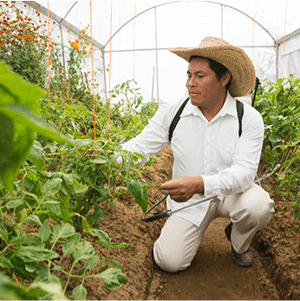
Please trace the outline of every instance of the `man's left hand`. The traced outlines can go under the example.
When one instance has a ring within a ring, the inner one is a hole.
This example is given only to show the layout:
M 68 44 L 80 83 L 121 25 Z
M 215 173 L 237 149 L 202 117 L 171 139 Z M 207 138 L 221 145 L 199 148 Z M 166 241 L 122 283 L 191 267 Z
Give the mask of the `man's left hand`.
M 170 196 L 174 201 L 179 202 L 185 202 L 189 200 L 195 193 L 203 194 L 204 190 L 204 186 L 202 177 L 201 176 L 198 176 L 194 177 L 180 177 L 169 181 L 161 185 L 160 188 L 163 193 L 170 195 Z

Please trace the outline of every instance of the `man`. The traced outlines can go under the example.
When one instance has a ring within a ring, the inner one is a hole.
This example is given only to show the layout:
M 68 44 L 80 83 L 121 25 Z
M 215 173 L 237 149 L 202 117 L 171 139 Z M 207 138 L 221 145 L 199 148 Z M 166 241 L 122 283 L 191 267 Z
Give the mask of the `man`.
M 211 201 L 199 204 L 172 214 L 167 220 L 153 249 L 154 260 L 165 271 L 174 272 L 186 269 L 191 263 L 198 249 L 205 231 L 211 221 L 218 216 L 230 218 L 231 222 L 224 231 L 232 246 L 232 256 L 235 262 L 242 266 L 250 266 L 252 262 L 252 255 L 249 247 L 254 234 L 270 221 L 274 203 L 262 188 L 253 184 L 260 158 L 264 132 L 262 116 L 250 105 L 245 104 L 242 120 L 240 126 L 235 97 L 247 95 L 253 88 L 256 80 L 253 64 L 243 50 L 230 44 L 219 38 L 207 37 L 194 49 L 177 48 L 169 50 L 189 62 L 187 73 L 187 86 L 189 99 L 181 114 L 170 144 L 174 156 L 173 179 L 161 185 L 162 192 L 168 194 L 167 205 L 168 209 L 175 210 L 198 201 L 203 197 L 219 195 Z M 184 100 L 173 102 L 161 107 L 140 135 L 121 146 L 126 150 L 139 153 L 148 158 L 159 151 L 168 140 L 169 128 L 174 117 Z

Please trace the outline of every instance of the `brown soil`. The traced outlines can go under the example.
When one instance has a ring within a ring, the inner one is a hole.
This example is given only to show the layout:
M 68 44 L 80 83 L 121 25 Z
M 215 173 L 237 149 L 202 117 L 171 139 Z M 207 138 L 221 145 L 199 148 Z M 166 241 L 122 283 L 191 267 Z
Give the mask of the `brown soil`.
M 153 244 L 159 235 L 165 220 L 161 220 L 147 223 L 142 221 L 142 211 L 132 197 L 124 194 L 120 199 L 113 200 L 115 204 L 110 211 L 106 213 L 101 222 L 100 229 L 107 232 L 114 242 L 127 242 L 132 244 L 124 249 L 111 249 L 105 248 L 100 245 L 95 246 L 96 253 L 100 255 L 117 261 L 123 264 L 122 271 L 128 278 L 128 283 L 113 291 L 106 290 L 101 279 L 91 279 L 84 282 L 88 292 L 88 299 L 125 300 L 133 299 L 188 300 L 203 300 L 232 299 L 246 300 L 291 299 L 295 300 L 300 298 L 300 244 L 299 221 L 294 221 L 292 209 L 288 201 L 284 202 L 279 196 L 274 193 L 276 184 L 272 178 L 264 182 L 264 188 L 269 191 L 276 204 L 276 211 L 273 218 L 267 227 L 256 235 L 252 243 L 251 249 L 254 256 L 253 267 L 245 268 L 238 266 L 232 261 L 230 253 L 231 247 L 224 234 L 224 229 L 230 220 L 224 219 L 217 219 L 213 221 L 206 232 L 198 252 L 190 268 L 180 273 L 169 274 L 160 270 L 152 261 L 152 250 Z M 151 179 L 154 184 L 160 184 L 171 178 L 172 162 L 172 153 L 168 147 L 164 146 L 158 157 L 157 163 L 144 170 L 145 179 Z M 155 188 L 151 188 L 148 194 L 149 207 L 157 202 L 163 195 Z M 97 273 L 99 265 L 89 273 Z M 260 173 L 264 172 L 264 168 L 260 166 Z

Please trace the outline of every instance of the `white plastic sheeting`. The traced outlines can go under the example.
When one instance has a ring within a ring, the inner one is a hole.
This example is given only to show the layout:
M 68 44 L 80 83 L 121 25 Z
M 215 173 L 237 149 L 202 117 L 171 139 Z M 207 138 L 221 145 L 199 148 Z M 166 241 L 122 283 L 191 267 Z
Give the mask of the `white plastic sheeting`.
M 109 88 L 107 68 L 111 54 L 111 88 L 125 81 L 134 77 L 146 102 L 151 100 L 153 96 L 164 102 L 168 102 L 183 96 L 185 92 L 186 73 L 187 63 L 167 50 L 172 47 L 196 47 L 205 36 L 215 36 L 222 37 L 232 44 L 243 47 L 254 63 L 258 77 L 276 80 L 276 41 L 295 30 L 299 27 L 299 21 L 300 9 L 298 0 L 263 0 L 185 1 L 112 1 L 92 1 L 93 38 L 105 46 L 103 76 L 106 72 L 106 87 Z M 78 1 L 66 17 L 66 21 L 80 29 L 85 28 L 90 22 L 89 1 Z M 285 42 L 284 67 L 283 75 L 290 73 L 289 66 L 296 67 L 297 55 L 299 60 L 299 51 L 297 47 L 297 39 L 293 42 L 295 38 Z M 63 18 L 76 1 L 50 1 L 49 5 L 51 11 Z M 279 44 L 277 72 L 281 77 L 282 53 L 283 44 Z M 68 46 L 67 25 L 64 29 L 64 45 Z M 122 28 L 113 38 L 109 44 L 110 35 L 117 31 Z M 47 7 L 47 1 L 38 1 L 42 6 Z M 102 58 L 99 52 L 98 64 L 102 64 Z M 129 19 L 133 19 L 126 26 L 122 27 Z M 104 77 L 100 84 L 105 88 Z M 53 36 L 58 36 L 58 32 L 54 31 Z M 158 8 L 148 9 L 155 6 Z
M 297 30 L 285 38 L 285 43 L 284 39 L 280 39 L 280 45 L 278 51 L 278 66 L 277 64 L 278 72 L 278 77 L 289 77 L 290 74 L 294 74 L 298 79 L 300 76 L 300 30 Z

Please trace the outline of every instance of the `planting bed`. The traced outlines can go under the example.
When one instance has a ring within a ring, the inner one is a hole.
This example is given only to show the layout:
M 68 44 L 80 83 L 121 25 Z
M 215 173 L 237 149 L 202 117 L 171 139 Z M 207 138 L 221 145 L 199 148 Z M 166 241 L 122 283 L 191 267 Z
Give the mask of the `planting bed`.
M 274 193 L 276 184 L 275 179 L 269 179 L 262 184 L 269 191 L 276 204 L 276 211 L 270 224 L 256 235 L 251 246 L 254 257 L 254 265 L 249 268 L 243 268 L 234 264 L 230 256 L 230 245 L 224 234 L 224 228 L 229 222 L 225 219 L 217 219 L 209 227 L 191 267 L 184 272 L 169 274 L 162 271 L 153 263 L 151 255 L 153 244 L 159 235 L 164 219 L 149 223 L 142 222 L 142 211 L 130 195 L 126 195 L 114 201 L 115 205 L 103 216 L 100 228 L 108 233 L 114 242 L 126 242 L 132 244 L 122 249 L 108 249 L 99 245 L 95 246 L 96 253 L 107 258 L 123 263 L 122 271 L 128 278 L 128 282 L 116 290 L 110 291 L 105 289 L 100 279 L 88 279 L 85 283 L 88 293 L 87 299 L 112 299 L 116 300 L 141 299 L 159 299 L 163 300 L 172 299 L 266 299 L 300 299 L 300 269 L 299 244 L 300 239 L 299 228 L 299 221 L 293 219 L 293 213 L 286 200 L 286 203 Z M 144 172 L 145 179 L 151 179 L 155 185 L 161 183 L 171 178 L 172 158 L 171 151 L 166 145 L 157 156 L 157 162 Z M 163 196 L 155 187 L 148 191 L 149 199 L 149 207 L 159 200 Z M 263 164 L 260 168 L 260 174 L 264 172 L 265 168 Z M 85 237 L 91 241 L 93 237 Z

